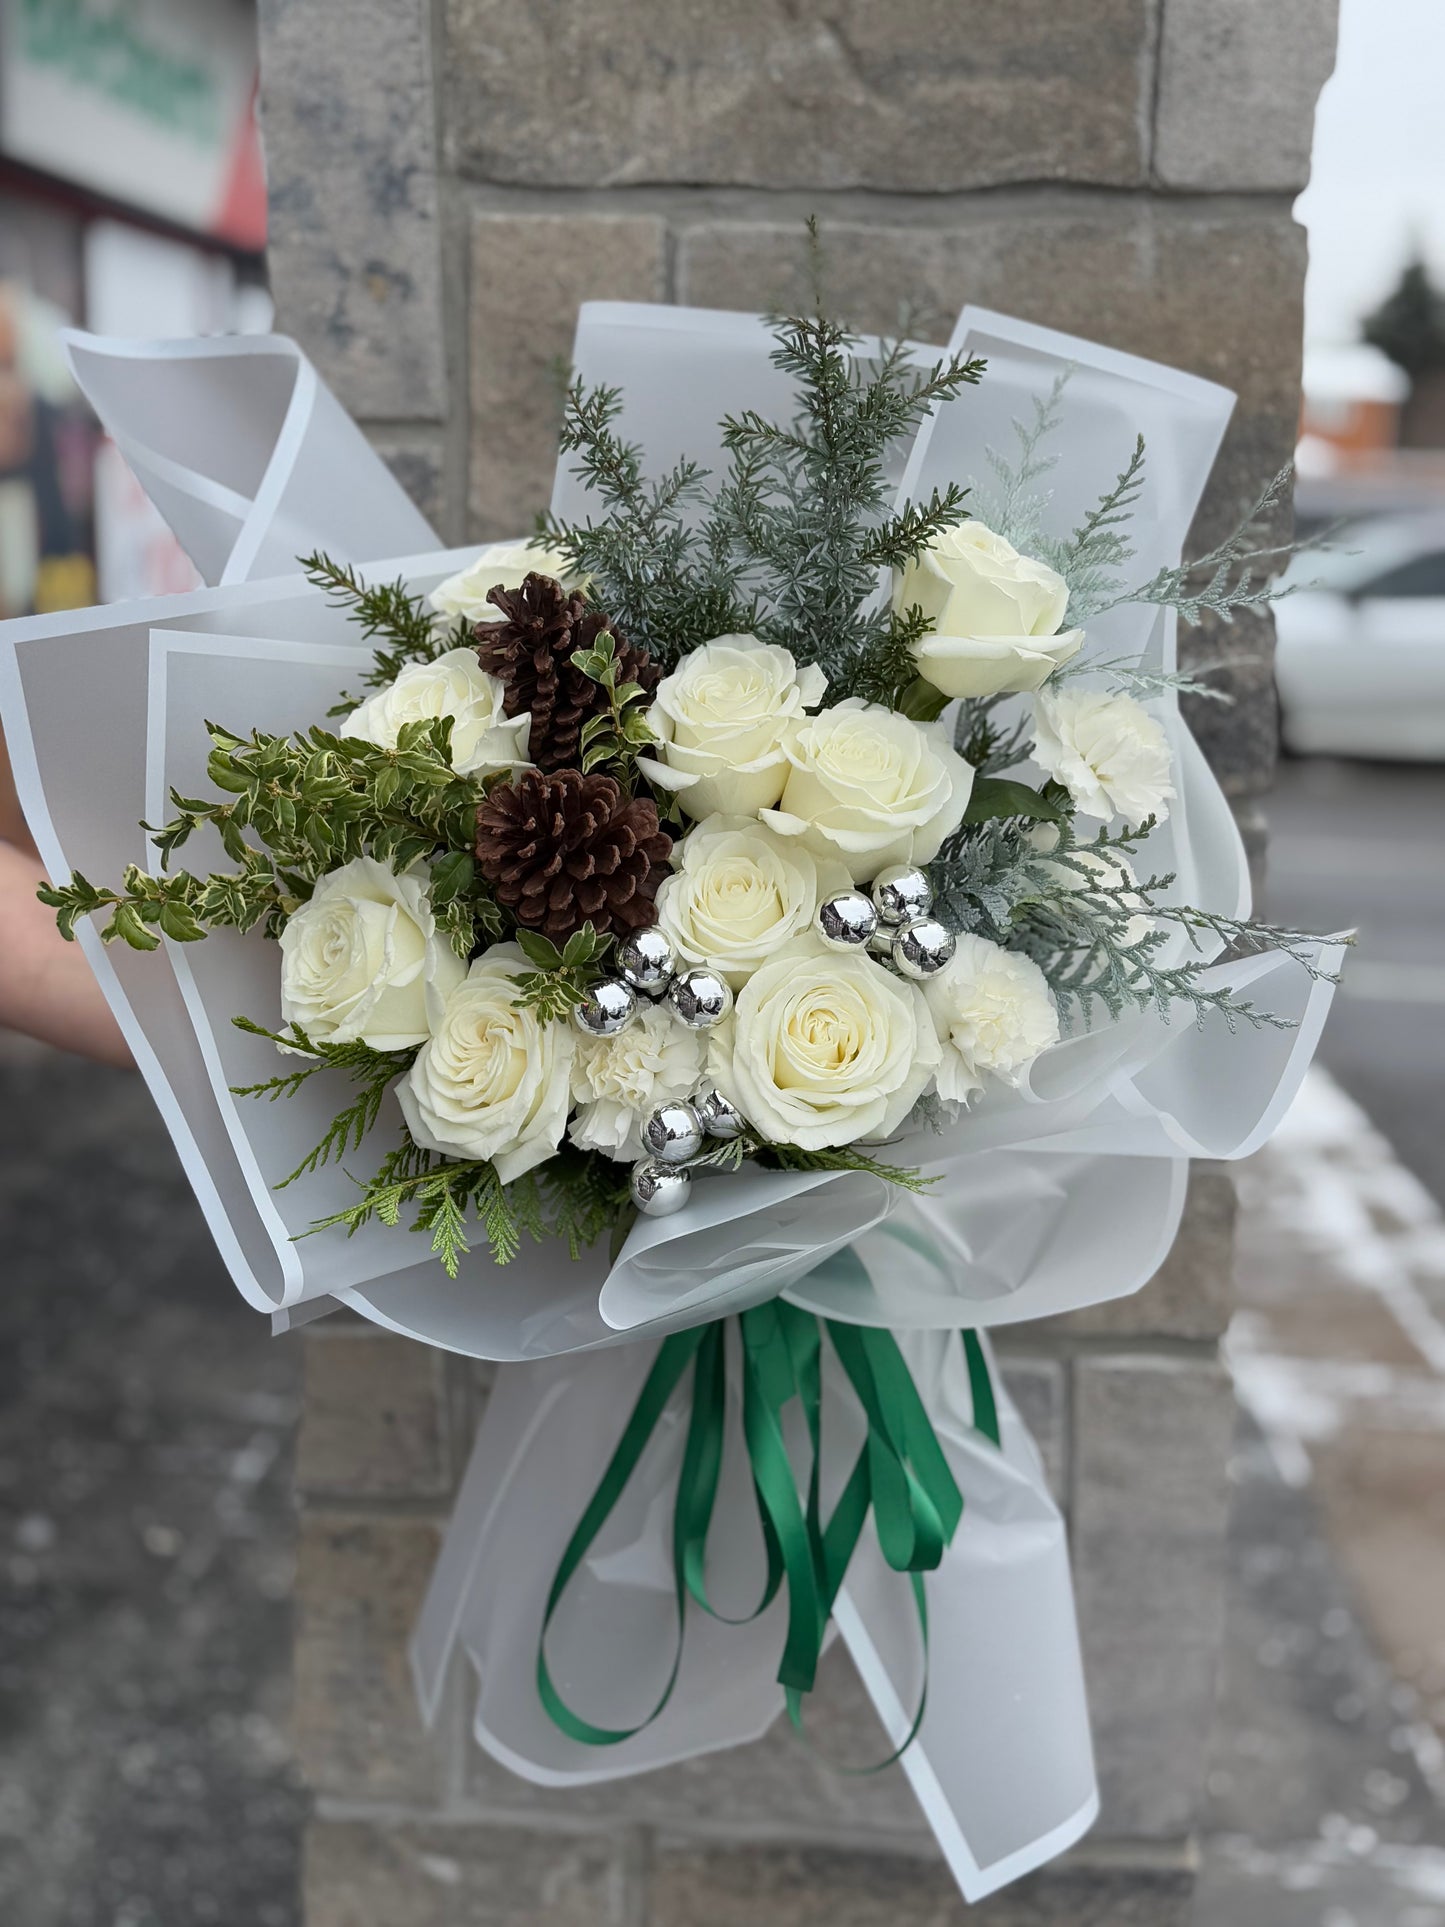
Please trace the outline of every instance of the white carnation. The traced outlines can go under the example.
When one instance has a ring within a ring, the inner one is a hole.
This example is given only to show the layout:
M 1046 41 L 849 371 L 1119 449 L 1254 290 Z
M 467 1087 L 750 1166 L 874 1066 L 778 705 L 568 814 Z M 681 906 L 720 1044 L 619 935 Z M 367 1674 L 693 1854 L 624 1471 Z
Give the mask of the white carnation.
M 446 717 L 452 720 L 451 751 L 452 768 L 460 775 L 485 776 L 520 767 L 528 762 L 530 714 L 507 718 L 504 709 L 504 690 L 499 680 L 482 669 L 474 651 L 463 646 L 433 660 L 408 664 L 393 682 L 360 705 L 342 724 L 341 734 L 393 749 L 404 725 Z
M 1066 786 L 1079 812 L 1106 822 L 1118 815 L 1134 826 L 1151 816 L 1162 821 L 1167 815 L 1167 799 L 1173 797 L 1170 750 L 1163 727 L 1138 701 L 1126 695 L 1068 689 L 1036 697 L 1033 755 L 1045 772 Z
M 517 1008 L 517 977 L 531 968 L 519 945 L 502 942 L 483 953 L 443 1002 L 433 1006 L 431 1034 L 397 1093 L 408 1128 L 417 1145 L 453 1159 L 491 1160 L 502 1183 L 510 1182 L 554 1154 L 562 1138 L 570 1106 L 570 1074 L 575 1034 L 566 1022 L 541 1022 L 533 1011 Z
M 865 954 L 836 952 L 810 938 L 796 940 L 755 973 L 738 996 L 733 1016 L 711 1034 L 709 1073 L 762 1139 L 814 1150 L 885 1138 L 902 1124 L 933 1075 L 942 1053 L 919 987 L 895 976 Z
M 443 581 L 430 595 L 431 608 L 449 623 L 461 618 L 473 623 L 501 621 L 503 613 L 486 599 L 493 588 L 515 589 L 521 586 L 527 574 L 536 572 L 564 580 L 567 562 L 557 551 L 524 543 L 494 543 L 482 549 L 473 564 Z
M 1057 1011 L 1043 973 L 1033 961 L 976 935 L 962 934 L 950 964 L 926 982 L 922 990 L 944 1049 L 937 1077 L 937 1093 L 947 1101 L 964 1101 L 983 1088 L 985 1072 L 1015 1084 L 1028 1064 L 1060 1037 Z
M 290 916 L 279 938 L 282 957 L 281 1008 L 285 1023 L 299 1025 L 314 1042 L 339 1044 L 358 1041 L 380 1051 L 399 1050 L 423 1043 L 428 1033 L 428 992 L 442 996 L 463 978 L 466 968 L 445 936 L 438 933 L 428 893 L 428 874 L 424 868 L 399 874 L 375 859 L 361 856 L 320 878 L 311 897 Z
M 658 688 L 647 718 L 657 743 L 653 755 L 639 759 L 639 766 L 654 784 L 676 792 L 681 809 L 696 820 L 719 814 L 754 816 L 778 800 L 788 776 L 785 740 L 826 692 L 826 677 L 815 665 L 800 668 L 787 648 L 761 643 L 752 635 L 729 635 L 709 641 L 689 653 Z
M 573 1143 L 583 1150 L 596 1150 L 612 1158 L 630 1161 L 642 1156 L 640 1128 L 647 1115 L 661 1103 L 690 1096 L 701 1082 L 707 1046 L 706 1037 L 680 1024 L 666 1006 L 644 1005 L 626 1030 L 611 1038 L 578 1037 L 571 1067 L 571 1093 L 578 1108 L 568 1133 Z

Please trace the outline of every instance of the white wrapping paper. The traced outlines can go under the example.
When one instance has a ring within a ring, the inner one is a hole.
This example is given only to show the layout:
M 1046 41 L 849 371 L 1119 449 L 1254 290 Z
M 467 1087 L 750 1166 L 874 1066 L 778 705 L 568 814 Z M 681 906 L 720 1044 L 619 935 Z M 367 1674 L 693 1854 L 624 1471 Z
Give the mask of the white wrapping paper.
M 321 1075 L 287 1105 L 254 1105 L 229 1093 L 275 1068 L 270 1046 L 233 1029 L 233 1014 L 275 1019 L 280 962 L 274 945 L 228 933 L 145 956 L 80 936 L 147 1078 L 239 1289 L 282 1328 L 341 1302 L 387 1328 L 472 1356 L 515 1362 L 493 1395 L 414 1647 L 422 1700 L 432 1704 L 458 1638 L 481 1674 L 477 1739 L 521 1775 L 554 1785 L 643 1770 L 760 1734 L 779 1710 L 777 1608 L 745 1630 L 691 1620 L 680 1688 L 657 1723 L 617 1749 L 578 1748 L 547 1721 L 532 1684 L 541 1597 L 662 1334 L 782 1295 L 818 1315 L 897 1331 L 968 1507 L 929 1594 L 934 1633 L 929 1714 L 904 1766 L 964 1892 L 974 1899 L 1058 1851 L 1089 1824 L 1096 1800 L 1062 1525 L 1022 1426 L 1004 1400 L 1002 1452 L 974 1434 L 954 1330 L 1048 1315 L 1136 1290 L 1155 1271 L 1177 1229 L 1190 1156 L 1244 1156 L 1281 1116 L 1312 1054 L 1330 990 L 1277 956 L 1214 965 L 1214 975 L 1296 1021 L 1293 1031 L 1256 1031 L 1138 1013 L 1045 1051 L 1017 1091 L 996 1087 L 948 1132 L 904 1139 L 896 1154 L 940 1176 L 920 1198 L 858 1173 L 704 1176 L 685 1215 L 638 1224 L 615 1264 L 531 1246 L 501 1272 L 476 1253 L 452 1282 L 406 1231 L 297 1235 L 352 1195 L 346 1171 L 331 1166 L 281 1193 L 274 1188 L 339 1108 Z M 151 854 L 136 822 L 163 818 L 170 789 L 204 788 L 205 719 L 280 731 L 318 721 L 367 660 L 344 616 L 293 573 L 293 556 L 317 545 L 425 589 L 474 557 L 430 552 L 432 534 L 293 344 L 280 340 L 143 345 L 74 338 L 73 361 L 109 427 L 206 577 L 222 586 L 187 597 L 8 624 L 0 632 L 0 706 L 22 800 L 48 869 L 108 879 Z M 1177 559 L 1232 403 L 1215 385 L 997 315 L 965 310 L 953 346 L 989 356 L 986 382 L 936 411 L 897 466 L 901 494 L 982 478 L 984 453 L 1072 366 L 1050 526 L 1071 528 L 1146 432 L 1151 479 L 1134 526 L 1140 578 Z M 786 410 L 789 394 L 757 317 L 590 303 L 580 317 L 575 360 L 584 379 L 624 389 L 623 428 L 654 475 L 686 455 L 716 465 L 723 412 Z M 557 1679 L 593 1718 L 626 1722 L 651 1702 L 652 1657 L 669 1643 L 668 1496 L 681 1445 L 674 1413 L 562 1606 L 551 1646 Z M 1248 871 L 1229 809 L 1170 698 L 1154 704 L 1174 743 L 1178 797 L 1145 852 L 1151 869 L 1176 871 L 1175 898 L 1236 916 L 1248 911 Z M 835 1617 L 886 1728 L 901 1738 L 918 1688 L 916 1632 L 867 1533 Z M 1091 651 L 1163 666 L 1173 661 L 1172 616 L 1123 608 L 1090 632 Z M 758 1555 L 737 1461 L 726 1472 L 714 1556 L 745 1596 Z M 553 507 L 584 519 L 594 506 L 563 470 Z M 824 1439 L 828 1479 L 849 1457 L 846 1418 Z M 202 834 L 181 855 L 191 870 L 220 860 Z M 834 1373 L 828 1407 L 850 1409 Z

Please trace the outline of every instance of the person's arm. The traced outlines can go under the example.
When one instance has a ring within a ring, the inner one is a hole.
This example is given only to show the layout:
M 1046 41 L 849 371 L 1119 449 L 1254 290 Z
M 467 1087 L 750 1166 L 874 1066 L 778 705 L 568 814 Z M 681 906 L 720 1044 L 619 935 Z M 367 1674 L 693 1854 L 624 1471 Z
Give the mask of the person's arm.
M 42 873 L 38 858 L 8 842 L 0 841 L 0 1024 L 73 1052 L 115 1065 L 130 1065 L 130 1052 L 79 944 L 61 939 L 52 912 L 37 900 L 35 892 Z

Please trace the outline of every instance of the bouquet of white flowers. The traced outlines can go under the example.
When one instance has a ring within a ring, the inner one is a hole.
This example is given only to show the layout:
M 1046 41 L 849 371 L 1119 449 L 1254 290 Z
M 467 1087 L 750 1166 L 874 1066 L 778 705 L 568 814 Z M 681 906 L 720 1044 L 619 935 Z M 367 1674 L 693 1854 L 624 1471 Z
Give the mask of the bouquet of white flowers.
M 950 353 L 861 339 L 820 314 L 777 320 L 600 307 L 584 310 L 553 511 L 534 541 L 382 571 L 357 566 L 344 514 L 297 487 L 339 466 L 344 419 L 298 417 L 299 376 L 224 568 L 304 533 L 304 577 L 114 620 L 106 664 L 65 624 L 13 625 L 0 683 L 62 930 L 85 939 L 149 1070 L 241 1287 L 285 1321 L 339 1300 L 392 1327 L 481 1357 L 545 1360 L 495 1396 L 416 1644 L 424 1701 L 460 1632 L 483 1674 L 478 1737 L 519 1772 L 560 1783 L 628 1771 L 749 1736 L 787 1703 L 796 1720 L 831 1626 L 840 1625 L 966 1892 L 984 1893 L 1067 1843 L 1092 1817 L 1092 1778 L 1059 1518 L 975 1328 L 1136 1289 L 1169 1248 L 1189 1154 L 1239 1155 L 1282 1110 L 1318 1033 L 1336 952 L 1250 918 L 1238 835 L 1178 712 L 1172 620 L 1267 597 L 1247 528 L 1192 566 L 1177 551 L 1228 410 L 1222 390 L 995 318 L 964 317 Z M 1089 431 L 1141 404 L 1166 435 L 1166 480 L 1151 496 L 1142 439 L 1090 502 L 1088 473 L 1040 487 L 1075 401 Z M 933 1696 L 993 1735 L 987 1771 L 923 1711 L 923 1643 L 898 1614 L 888 1571 L 910 1575 L 919 1626 L 962 1612 L 994 1642 L 978 1677 L 953 1642 L 934 1665 Z M 75 704 L 112 730 L 146 704 L 127 770 L 75 774 Z M 130 858 L 95 883 L 142 762 L 158 867 Z M 215 508 L 192 415 L 186 455 L 140 447 L 139 466 Z M 1001 347 L 1012 429 L 973 407 L 990 333 Z M 113 351 L 80 343 L 76 360 L 123 419 Z M 133 959 L 108 975 L 89 919 Z M 699 392 L 719 393 L 725 419 L 701 424 Z

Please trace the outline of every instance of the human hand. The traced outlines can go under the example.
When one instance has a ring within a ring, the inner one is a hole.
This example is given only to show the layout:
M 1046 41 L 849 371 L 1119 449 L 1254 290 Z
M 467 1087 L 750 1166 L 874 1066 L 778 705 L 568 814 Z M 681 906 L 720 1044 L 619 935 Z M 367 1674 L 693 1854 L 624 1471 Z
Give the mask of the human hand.
M 131 1053 L 81 948 L 61 938 L 51 912 L 38 902 L 35 892 L 42 873 L 38 858 L 7 841 L 0 841 L 0 1025 L 108 1064 L 130 1065 Z

